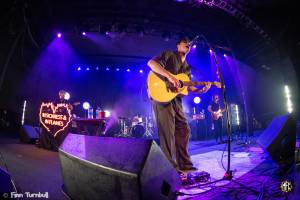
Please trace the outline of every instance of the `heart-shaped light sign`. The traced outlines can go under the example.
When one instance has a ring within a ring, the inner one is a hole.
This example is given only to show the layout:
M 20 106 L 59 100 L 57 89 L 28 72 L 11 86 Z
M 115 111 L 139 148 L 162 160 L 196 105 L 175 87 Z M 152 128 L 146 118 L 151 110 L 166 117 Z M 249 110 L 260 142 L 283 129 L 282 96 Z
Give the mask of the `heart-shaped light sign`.
M 69 105 L 64 103 L 62 103 L 55 105 L 54 104 L 50 102 L 51 103 L 42 103 L 40 107 L 39 118 L 40 118 L 40 122 L 47 131 L 55 137 L 56 137 L 58 133 L 64 131 L 68 126 L 71 121 L 71 110 Z

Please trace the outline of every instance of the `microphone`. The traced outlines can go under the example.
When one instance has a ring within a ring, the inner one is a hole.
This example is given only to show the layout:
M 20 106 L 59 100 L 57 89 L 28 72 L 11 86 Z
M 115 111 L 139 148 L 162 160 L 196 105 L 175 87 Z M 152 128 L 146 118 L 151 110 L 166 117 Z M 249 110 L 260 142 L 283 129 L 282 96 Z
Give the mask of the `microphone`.
M 190 46 L 196 43 L 199 37 L 199 35 L 197 35 L 189 42 L 189 46 Z

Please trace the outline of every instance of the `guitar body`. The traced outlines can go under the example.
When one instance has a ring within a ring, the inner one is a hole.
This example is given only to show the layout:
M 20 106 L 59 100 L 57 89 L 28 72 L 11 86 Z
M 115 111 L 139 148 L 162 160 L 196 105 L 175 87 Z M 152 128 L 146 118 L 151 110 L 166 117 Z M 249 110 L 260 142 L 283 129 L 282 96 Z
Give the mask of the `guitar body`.
M 148 86 L 148 93 L 151 98 L 155 101 L 165 103 L 172 101 L 176 96 L 181 95 L 186 96 L 188 93 L 188 88 L 187 86 L 183 86 L 175 91 L 174 89 L 170 88 L 170 84 L 167 83 L 169 82 L 164 80 L 153 72 L 151 71 L 148 76 L 147 84 Z M 176 75 L 172 75 L 182 82 L 186 82 L 190 81 L 189 77 L 185 74 L 184 73 Z
M 213 120 L 217 120 L 221 117 L 223 116 L 223 112 L 220 108 L 219 110 L 211 113 L 212 117 Z

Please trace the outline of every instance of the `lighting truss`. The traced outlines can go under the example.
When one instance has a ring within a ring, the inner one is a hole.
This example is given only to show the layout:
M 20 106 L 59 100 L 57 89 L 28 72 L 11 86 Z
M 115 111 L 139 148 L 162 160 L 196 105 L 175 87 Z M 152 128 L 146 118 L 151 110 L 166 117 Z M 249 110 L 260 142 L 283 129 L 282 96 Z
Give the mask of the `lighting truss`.
M 260 35 L 265 39 L 270 41 L 271 39 L 267 33 L 259 26 L 249 17 L 229 3 L 224 0 L 194 0 L 192 3 L 207 5 L 207 6 L 212 7 L 214 6 L 221 9 L 225 11 L 239 20 L 240 23 L 246 27 L 251 29 L 253 30 Z

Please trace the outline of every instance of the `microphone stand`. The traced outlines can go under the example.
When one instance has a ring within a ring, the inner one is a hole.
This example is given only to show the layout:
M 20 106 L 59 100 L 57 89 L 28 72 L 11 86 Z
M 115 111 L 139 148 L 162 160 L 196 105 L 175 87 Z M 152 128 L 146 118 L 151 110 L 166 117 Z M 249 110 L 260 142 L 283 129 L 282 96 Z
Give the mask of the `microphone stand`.
M 226 113 L 226 117 L 227 117 L 226 121 L 227 133 L 228 139 L 227 137 L 228 155 L 227 169 L 223 178 L 223 179 L 228 180 L 232 180 L 233 176 L 232 170 L 230 169 L 231 155 L 230 156 L 231 150 L 231 128 L 229 112 L 228 107 L 227 96 L 225 87 L 224 82 L 224 80 L 220 67 L 216 54 L 215 50 L 214 49 L 207 40 L 205 36 L 203 35 L 200 36 L 204 39 L 204 40 L 206 44 L 210 49 L 212 52 L 215 64 L 217 68 L 217 74 L 221 83 L 221 88 L 223 96 L 225 109 Z

